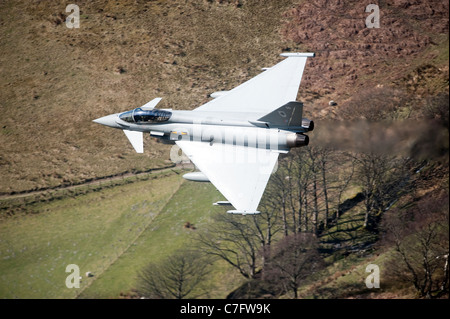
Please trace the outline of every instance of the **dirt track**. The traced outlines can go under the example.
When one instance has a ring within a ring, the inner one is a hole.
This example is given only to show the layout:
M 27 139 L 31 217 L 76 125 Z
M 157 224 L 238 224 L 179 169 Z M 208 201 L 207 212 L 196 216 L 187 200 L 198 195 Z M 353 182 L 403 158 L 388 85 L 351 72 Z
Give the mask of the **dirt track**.
M 78 188 L 84 187 L 90 185 L 99 185 L 106 182 L 110 182 L 116 180 L 123 179 L 131 177 L 138 177 L 146 175 L 150 175 L 157 172 L 160 173 L 170 171 L 177 169 L 189 169 L 189 170 L 193 168 L 192 164 L 176 165 L 175 164 L 170 166 L 159 168 L 152 169 L 147 171 L 136 173 L 129 172 L 90 180 L 88 180 L 82 183 L 74 185 L 61 185 L 56 187 L 33 190 L 21 192 L 5 194 L 0 194 L 0 200 L 8 200 L 27 197 L 32 196 L 64 190 L 72 190 Z

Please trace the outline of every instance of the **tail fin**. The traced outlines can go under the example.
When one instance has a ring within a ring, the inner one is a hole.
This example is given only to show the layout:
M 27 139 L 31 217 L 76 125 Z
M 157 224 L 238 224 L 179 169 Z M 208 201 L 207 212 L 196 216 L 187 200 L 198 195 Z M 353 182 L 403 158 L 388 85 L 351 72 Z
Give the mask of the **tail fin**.
M 298 102 L 293 101 L 286 104 L 266 115 L 257 120 L 263 122 L 269 123 L 270 126 L 302 126 L 302 120 L 303 102 Z

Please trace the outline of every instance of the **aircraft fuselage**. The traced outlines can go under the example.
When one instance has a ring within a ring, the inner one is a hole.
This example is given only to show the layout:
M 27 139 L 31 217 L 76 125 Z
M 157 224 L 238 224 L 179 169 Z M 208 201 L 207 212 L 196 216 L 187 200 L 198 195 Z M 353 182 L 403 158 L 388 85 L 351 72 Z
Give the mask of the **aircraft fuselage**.
M 221 112 L 197 112 L 180 110 L 176 111 L 160 110 L 170 112 L 170 118 L 164 121 L 149 124 L 145 123 L 136 123 L 136 121 L 126 121 L 122 119 L 127 112 L 112 114 L 96 120 L 95 122 L 108 126 L 125 130 L 149 133 L 153 137 L 159 138 L 165 141 L 174 143 L 179 140 L 184 140 L 237 145 L 254 147 L 275 150 L 282 152 L 288 152 L 293 147 L 304 146 L 308 144 L 308 140 L 307 136 L 301 133 L 309 132 L 307 128 L 301 126 L 285 128 L 281 127 L 270 127 L 270 125 L 263 125 L 258 126 L 248 121 L 232 118 Z M 245 119 L 250 114 L 242 114 Z M 257 119 L 260 115 L 255 116 Z

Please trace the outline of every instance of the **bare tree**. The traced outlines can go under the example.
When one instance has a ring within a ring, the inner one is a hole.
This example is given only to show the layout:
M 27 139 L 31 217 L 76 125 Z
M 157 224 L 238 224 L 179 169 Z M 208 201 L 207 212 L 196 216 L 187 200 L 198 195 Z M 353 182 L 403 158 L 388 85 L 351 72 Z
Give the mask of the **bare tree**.
M 319 203 L 318 197 L 319 197 L 318 191 L 319 192 L 318 188 L 319 178 L 318 152 L 319 151 L 315 148 L 310 147 L 306 149 L 306 153 L 308 154 L 309 160 L 308 166 L 311 173 L 311 185 L 312 207 L 313 211 L 312 220 L 314 234 L 318 235 Z
M 353 178 L 355 171 L 355 163 L 356 161 L 354 157 L 345 153 L 341 155 L 347 163 L 349 167 L 347 168 L 348 172 L 347 174 L 343 174 L 338 180 L 339 180 L 336 187 L 337 191 L 336 200 L 336 204 L 335 208 L 336 212 L 335 220 L 337 221 L 340 217 L 342 212 L 341 211 L 341 205 L 343 201 L 343 196 Z M 344 168 L 344 164 L 345 163 L 341 162 L 337 164 Z
M 315 235 L 311 233 L 300 233 L 284 237 L 276 246 L 273 250 L 272 254 L 269 259 L 263 273 L 263 279 L 272 284 L 281 285 L 284 291 L 291 291 L 296 300 L 298 297 L 298 290 L 303 280 L 320 269 L 323 264 L 323 261 L 318 251 L 318 241 Z
M 332 150 L 325 148 L 319 148 L 319 155 L 318 159 L 319 163 L 319 168 L 321 172 L 321 179 L 322 184 L 323 194 L 325 205 L 324 227 L 328 229 L 328 223 L 330 212 L 329 190 L 328 179 L 328 173 L 329 161 Z
M 252 215 L 253 223 L 254 233 L 260 241 L 260 249 L 261 263 L 263 268 L 266 263 L 266 258 L 270 256 L 271 248 L 275 235 L 282 230 L 279 220 L 279 215 L 276 210 L 268 210 L 264 208 L 264 203 L 262 203 L 262 209 L 260 215 Z
M 310 187 L 312 176 L 305 148 L 299 149 L 293 150 L 291 160 L 293 164 L 290 171 L 290 179 L 292 191 L 291 194 L 292 210 L 291 214 L 293 222 L 293 232 L 298 233 L 304 231 L 308 232 L 309 222 L 309 210 L 308 197 L 310 194 Z
M 317 235 L 319 234 L 319 225 L 324 229 L 328 228 L 328 223 L 330 216 L 330 212 L 333 200 L 337 200 L 333 196 L 332 192 L 336 187 L 338 183 L 337 182 L 340 176 L 336 172 L 330 175 L 330 171 L 335 168 L 334 162 L 336 157 L 338 156 L 338 152 L 329 147 L 310 147 L 307 151 L 309 159 L 309 164 L 308 164 L 311 174 L 312 189 L 311 194 L 313 202 L 313 222 L 314 230 Z
M 388 275 L 392 279 L 411 283 L 417 291 L 420 297 L 432 298 L 441 296 L 449 292 L 449 268 L 448 264 L 449 252 L 449 219 L 448 192 L 435 197 L 429 196 L 423 199 L 412 208 L 404 210 L 393 210 L 383 221 L 383 228 L 386 232 L 385 239 L 388 243 L 393 244 L 396 253 L 391 260 Z
M 138 279 L 136 291 L 141 296 L 149 298 L 162 299 L 173 299 L 194 298 L 199 297 L 205 293 L 201 287 L 201 285 L 209 272 L 209 261 L 203 257 L 198 252 L 188 251 L 177 251 L 166 259 L 159 263 L 151 263 L 145 267 L 142 271 L 138 273 Z
M 354 158 L 331 148 L 321 147 L 309 147 L 294 150 L 280 161 L 278 170 L 270 179 L 266 195 L 263 200 L 270 209 L 281 211 L 283 229 L 285 237 L 291 233 L 309 232 L 312 228 L 316 234 L 320 229 L 328 227 L 328 223 L 332 218 L 332 210 L 336 211 L 335 218 L 339 218 L 339 209 L 343 195 L 353 177 L 355 169 L 355 162 Z
M 364 196 L 365 211 L 364 228 L 374 229 L 382 213 L 388 209 L 402 194 L 408 191 L 409 179 L 409 158 L 395 158 L 395 157 L 373 152 L 369 153 L 362 153 L 356 154 L 355 158 L 357 163 L 357 176 L 363 189 L 362 191 Z
M 215 216 L 215 222 L 210 225 L 206 231 L 199 233 L 196 240 L 199 245 L 201 250 L 208 255 L 217 257 L 224 260 L 239 271 L 244 277 L 250 279 L 255 277 L 257 273 L 262 267 L 260 253 L 265 250 L 266 245 L 270 245 L 273 234 L 271 226 L 272 215 L 268 213 L 258 216 L 246 216 L 221 213 Z M 264 221 L 269 223 L 264 226 Z
M 289 225 L 288 218 L 289 202 L 292 196 L 291 177 L 291 173 L 292 161 L 284 160 L 279 162 L 278 168 L 275 174 L 272 175 L 267 187 L 261 204 L 266 212 L 275 212 L 280 211 L 281 213 L 283 232 L 286 237 L 289 233 Z

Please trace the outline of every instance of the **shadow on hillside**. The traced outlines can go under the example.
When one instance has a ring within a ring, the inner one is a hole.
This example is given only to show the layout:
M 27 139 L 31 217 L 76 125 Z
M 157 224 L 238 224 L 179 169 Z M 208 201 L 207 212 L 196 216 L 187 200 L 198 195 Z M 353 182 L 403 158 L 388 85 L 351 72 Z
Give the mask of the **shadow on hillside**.
M 365 199 L 365 198 L 364 194 L 360 192 L 352 198 L 347 199 L 343 203 L 339 205 L 338 209 L 339 210 L 332 213 L 327 220 L 327 229 L 329 229 L 337 225 L 338 222 L 341 217 L 347 212 L 355 207 Z M 326 231 L 323 221 L 319 226 L 319 234 L 324 233 L 322 232 Z M 339 218 L 336 217 L 339 216 Z M 347 221 L 350 222 L 352 221 Z

